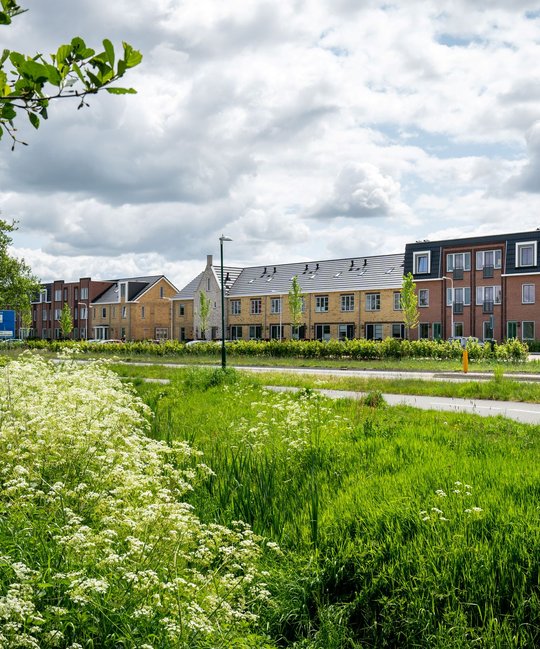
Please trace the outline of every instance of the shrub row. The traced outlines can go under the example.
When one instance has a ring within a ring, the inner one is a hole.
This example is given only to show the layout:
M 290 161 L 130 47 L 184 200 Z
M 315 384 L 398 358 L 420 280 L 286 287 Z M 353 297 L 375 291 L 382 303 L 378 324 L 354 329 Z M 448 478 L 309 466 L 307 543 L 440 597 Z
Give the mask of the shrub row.
M 359 339 L 342 341 L 332 340 L 327 342 L 313 341 L 296 341 L 292 340 L 263 342 L 259 341 L 239 341 L 227 343 L 227 353 L 231 356 L 282 358 L 375 360 L 409 358 L 460 359 L 463 351 L 458 342 L 422 340 L 411 341 L 388 338 L 382 341 Z M 48 349 L 53 352 L 77 346 L 81 351 L 94 354 L 99 353 L 111 354 L 111 350 L 118 356 L 147 355 L 170 356 L 220 356 L 220 343 L 212 342 L 188 345 L 178 341 L 167 341 L 159 344 L 151 342 L 134 342 L 103 344 L 67 341 L 29 341 L 28 347 L 35 349 Z M 469 358 L 475 360 L 523 361 L 527 358 L 528 346 L 516 339 L 511 339 L 502 344 L 484 345 L 470 341 L 467 346 Z

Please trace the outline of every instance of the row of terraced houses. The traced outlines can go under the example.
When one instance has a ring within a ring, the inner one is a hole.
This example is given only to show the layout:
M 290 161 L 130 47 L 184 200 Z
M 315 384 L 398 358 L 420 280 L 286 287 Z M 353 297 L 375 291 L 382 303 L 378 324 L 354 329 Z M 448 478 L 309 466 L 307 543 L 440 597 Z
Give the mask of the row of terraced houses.
M 420 318 L 418 328 L 411 333 L 414 338 L 443 339 L 452 336 L 475 336 L 482 340 L 516 338 L 526 341 L 536 340 L 540 319 L 536 296 L 540 287 L 539 230 L 526 232 L 436 241 L 418 241 L 406 245 L 404 254 L 349 257 L 343 259 L 224 268 L 225 318 L 225 338 L 233 340 L 302 338 L 324 340 L 335 339 L 404 337 L 405 333 L 400 303 L 403 274 L 412 273 L 416 284 Z M 203 271 L 180 291 L 163 275 L 97 281 L 85 276 L 77 282 L 56 281 L 43 285 L 39 299 L 33 303 L 33 336 L 55 340 L 61 337 L 60 314 L 65 302 L 71 307 L 74 325 L 73 338 L 122 339 L 221 339 L 221 269 L 209 254 Z M 303 316 L 300 328 L 293 327 L 288 306 L 288 296 L 293 277 L 297 277 L 303 294 Z M 206 331 L 202 333 L 199 310 L 201 292 L 211 301 Z

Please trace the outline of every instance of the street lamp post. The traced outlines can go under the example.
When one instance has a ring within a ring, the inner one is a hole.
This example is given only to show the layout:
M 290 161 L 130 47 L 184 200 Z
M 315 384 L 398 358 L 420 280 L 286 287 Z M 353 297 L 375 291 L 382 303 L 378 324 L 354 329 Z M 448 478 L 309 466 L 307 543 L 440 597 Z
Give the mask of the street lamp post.
M 221 315 L 222 335 L 221 346 L 222 368 L 226 369 L 226 357 L 225 334 L 225 297 L 224 274 L 223 251 L 223 241 L 232 241 L 232 239 L 222 234 L 220 238 L 220 251 L 221 273 Z
M 443 275 L 442 280 L 447 280 L 451 282 L 452 297 L 451 304 L 451 332 L 450 336 L 453 337 L 454 335 L 454 291 L 453 278 L 448 277 Z M 446 296 L 444 296 L 445 302 L 446 300 Z

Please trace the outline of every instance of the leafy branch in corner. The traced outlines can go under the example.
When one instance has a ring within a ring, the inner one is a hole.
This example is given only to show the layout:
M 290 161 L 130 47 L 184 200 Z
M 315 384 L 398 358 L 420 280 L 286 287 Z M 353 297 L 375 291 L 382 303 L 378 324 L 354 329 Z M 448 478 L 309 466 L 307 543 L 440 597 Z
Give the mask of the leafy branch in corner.
M 142 59 L 142 54 L 127 43 L 123 42 L 121 56 L 117 58 L 113 44 L 107 39 L 103 39 L 103 51 L 98 53 L 87 45 L 81 37 L 74 37 L 69 44 L 60 45 L 55 54 L 51 54 L 48 58 L 41 54 L 30 56 L 6 49 L 0 54 L 0 140 L 5 131 L 12 139 L 12 151 L 17 142 L 25 144 L 16 138 L 17 129 L 15 123 L 19 112 L 25 113 L 34 128 L 39 128 L 41 120 L 47 119 L 48 115 L 47 111 L 51 100 L 74 97 L 80 99 L 78 109 L 88 105 L 86 97 L 104 90 L 112 94 L 135 94 L 137 90 L 112 85 L 125 75 L 127 70 L 138 65 Z M 25 12 L 14 0 L 1 0 L 0 25 L 10 25 L 13 17 Z M 10 66 L 9 71 L 4 70 L 6 66 Z

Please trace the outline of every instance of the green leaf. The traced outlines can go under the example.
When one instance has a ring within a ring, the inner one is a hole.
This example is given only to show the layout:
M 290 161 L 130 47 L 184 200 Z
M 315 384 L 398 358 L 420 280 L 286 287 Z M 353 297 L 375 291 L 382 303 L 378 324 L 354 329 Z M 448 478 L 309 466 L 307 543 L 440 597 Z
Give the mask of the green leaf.
M 1 105 L 0 112 L 0 119 L 10 121 L 16 117 L 16 112 L 14 108 L 11 103 L 5 103 Z
M 44 83 L 49 81 L 49 71 L 45 65 L 36 62 L 31 60 L 27 60 L 20 67 L 20 71 L 24 76 L 28 77 L 38 83 Z
M 29 120 L 34 128 L 38 129 L 40 124 L 40 120 L 38 116 L 34 113 L 30 112 L 31 113 L 28 113 Z
M 8 14 L 4 12 L 0 12 L 0 25 L 7 25 L 11 24 L 11 19 Z
M 0 58 L 0 66 L 3 65 L 3 64 L 9 56 L 10 54 L 10 50 L 6 49 L 4 49 L 1 57 Z
M 111 67 L 114 67 L 115 61 L 115 55 L 114 48 L 110 40 L 104 38 L 103 43 L 103 44 L 108 61 L 109 62 Z
M 72 49 L 70 45 L 64 44 L 59 47 L 56 56 L 58 65 L 66 63 L 66 59 L 70 56 Z
M 109 87 L 105 89 L 108 93 L 113 94 L 119 95 L 126 94 L 137 94 L 137 91 L 133 88 L 132 88 Z
M 127 68 L 133 67 L 139 64 L 142 60 L 142 55 L 138 50 L 134 50 L 132 46 L 125 42 L 123 42 L 124 54 L 124 58 Z

